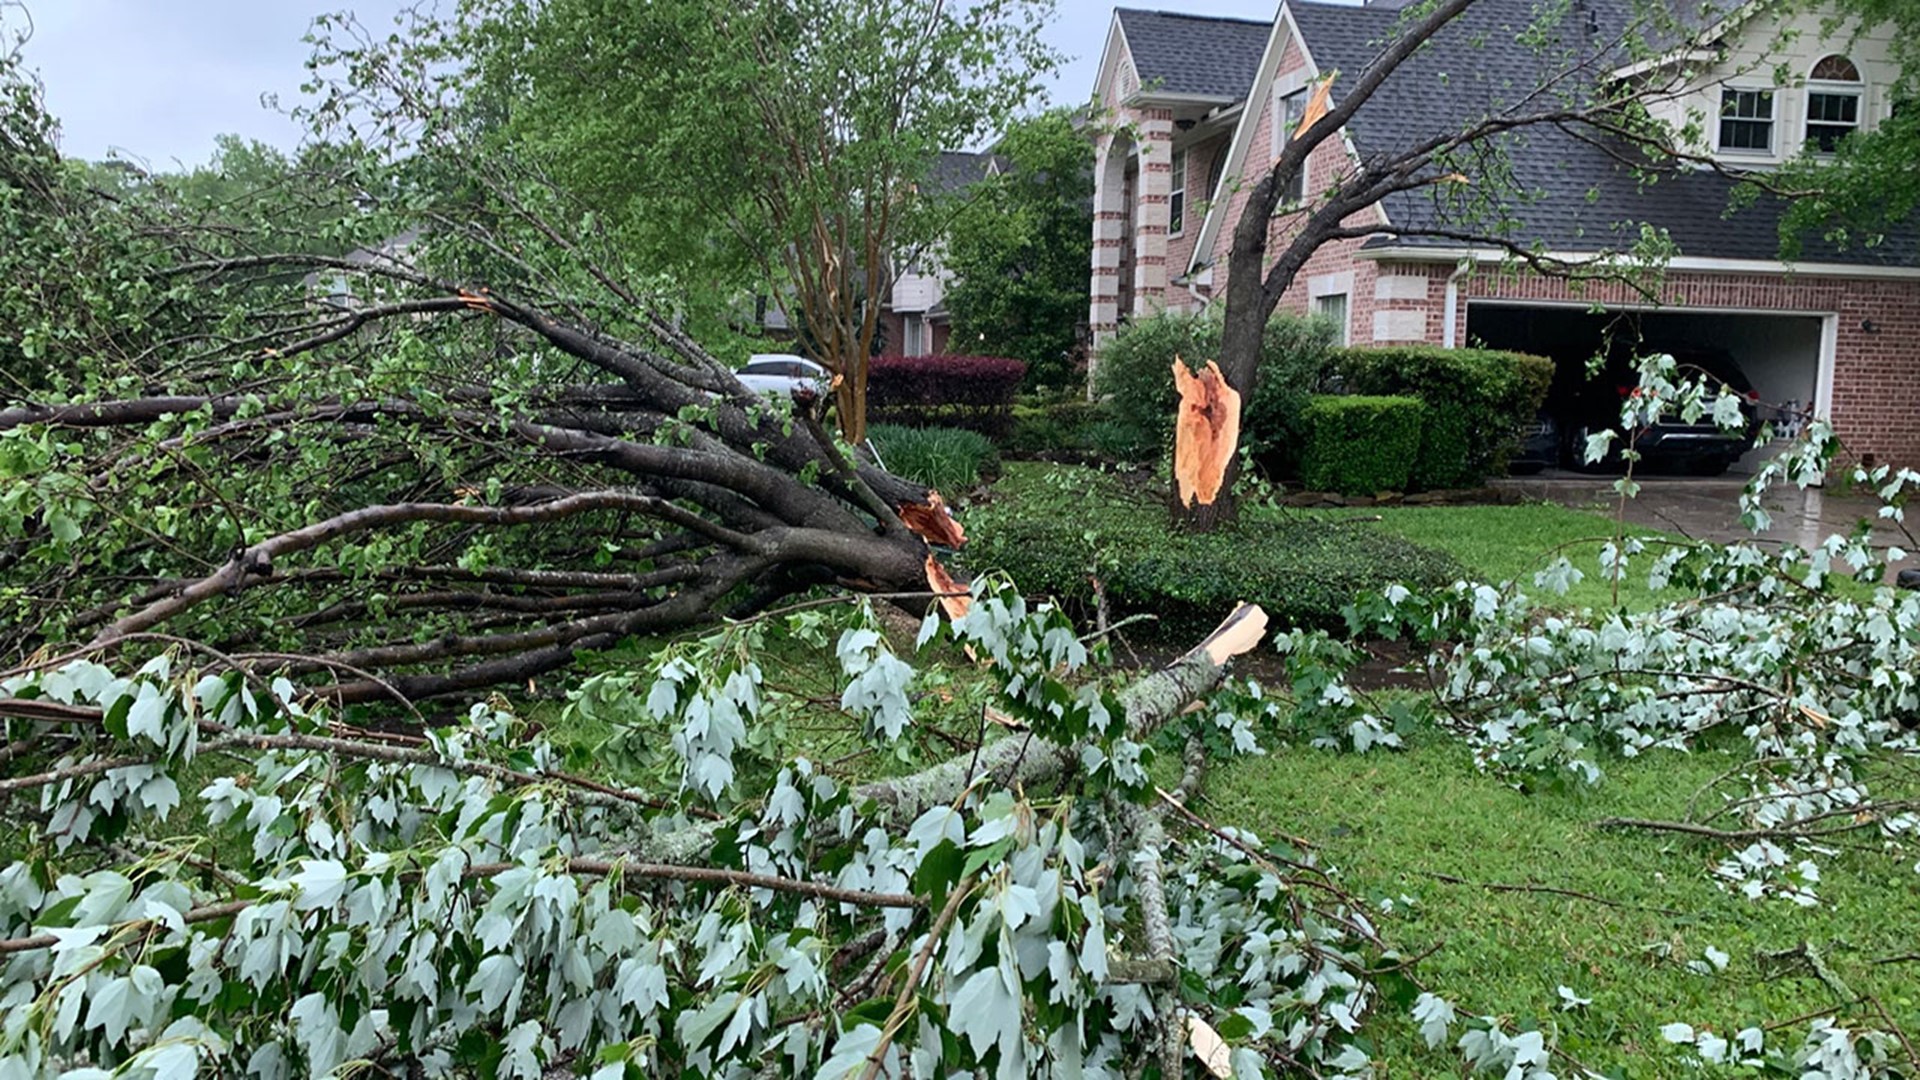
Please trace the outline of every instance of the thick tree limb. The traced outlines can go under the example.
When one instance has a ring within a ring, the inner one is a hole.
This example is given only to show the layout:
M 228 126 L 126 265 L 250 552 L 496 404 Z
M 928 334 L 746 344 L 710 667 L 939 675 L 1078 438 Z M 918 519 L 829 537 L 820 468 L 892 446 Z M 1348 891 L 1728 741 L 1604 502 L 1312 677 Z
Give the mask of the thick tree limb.
M 870 802 L 896 821 L 910 820 L 933 806 L 952 803 L 983 777 L 990 778 L 996 788 L 1037 787 L 1063 774 L 1078 758 L 1074 750 L 1028 734 L 1013 734 L 976 751 L 962 754 L 909 776 L 863 784 L 852 792 L 854 804 Z M 1136 682 L 1121 694 L 1130 737 L 1146 739 L 1177 716 L 1184 707 L 1218 685 L 1228 661 L 1252 649 L 1263 637 L 1269 619 L 1258 605 L 1242 604 L 1206 639 L 1165 668 Z M 641 847 L 648 857 L 663 862 L 688 862 L 703 858 L 712 845 L 715 827 L 700 826 L 658 836 Z

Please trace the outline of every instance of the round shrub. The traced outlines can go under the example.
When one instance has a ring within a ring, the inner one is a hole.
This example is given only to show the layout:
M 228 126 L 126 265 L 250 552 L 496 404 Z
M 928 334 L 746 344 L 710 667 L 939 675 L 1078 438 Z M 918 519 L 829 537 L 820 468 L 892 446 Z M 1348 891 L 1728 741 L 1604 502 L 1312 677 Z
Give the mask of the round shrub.
M 1303 412 L 1307 430 L 1300 471 L 1302 484 L 1311 490 L 1361 496 L 1406 490 L 1420 445 L 1425 406 L 1419 399 L 1405 396 L 1315 396 Z
M 976 431 L 946 427 L 919 428 L 875 423 L 868 428 L 868 437 L 885 468 L 896 475 L 933 488 L 949 496 L 955 496 L 999 474 L 999 452 L 991 440 Z
M 1095 370 L 1095 394 L 1108 399 L 1114 421 L 1134 433 L 1135 461 L 1153 457 L 1170 442 L 1176 401 L 1170 370 L 1176 355 L 1196 371 L 1219 356 L 1222 324 L 1218 313 L 1189 314 L 1168 312 L 1135 321 L 1102 346 Z M 1264 333 L 1259 375 L 1252 401 L 1244 404 L 1243 443 L 1281 474 L 1292 474 L 1305 433 L 1302 415 L 1310 397 L 1319 391 L 1330 373 L 1339 329 L 1327 320 L 1282 314 L 1270 321 Z
M 1017 465 L 995 487 L 993 501 L 973 507 L 965 520 L 970 541 L 960 557 L 972 572 L 1005 571 L 1029 594 L 1050 594 L 1084 609 L 1094 599 L 1090 576 L 1101 580 L 1109 607 L 1117 617 L 1146 612 L 1158 617 L 1145 636 L 1188 642 L 1212 628 L 1240 600 L 1258 602 L 1282 626 L 1344 629 L 1343 609 L 1364 591 L 1377 591 L 1396 581 L 1416 589 L 1443 587 L 1465 574 L 1450 556 L 1361 523 L 1324 522 L 1253 505 L 1243 505 L 1239 522 L 1210 533 L 1190 533 L 1172 525 L 1163 499 L 1164 480 L 1141 483 L 1086 467 Z
M 1553 361 L 1541 357 L 1503 351 L 1415 345 L 1344 349 L 1335 362 L 1348 390 L 1362 395 L 1414 395 L 1427 405 L 1419 452 L 1413 466 L 1411 484 L 1415 491 L 1475 486 L 1505 470 L 1506 461 L 1525 426 L 1534 420 L 1554 375 Z

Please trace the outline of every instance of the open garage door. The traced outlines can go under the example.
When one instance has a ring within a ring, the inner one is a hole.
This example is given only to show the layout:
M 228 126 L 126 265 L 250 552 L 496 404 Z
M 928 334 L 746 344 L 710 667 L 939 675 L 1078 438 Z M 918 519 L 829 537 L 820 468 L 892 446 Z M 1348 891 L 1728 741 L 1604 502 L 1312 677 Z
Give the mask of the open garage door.
M 1612 387 L 1596 386 L 1586 375 L 1587 362 L 1598 354 L 1617 357 L 1665 352 L 1698 359 L 1711 370 L 1722 364 L 1734 370 L 1726 380 L 1755 399 L 1757 418 L 1774 422 L 1777 431 L 1789 431 L 1811 413 L 1820 393 L 1823 316 L 1625 310 L 1596 313 L 1583 308 L 1473 301 L 1468 306 L 1467 335 L 1470 344 L 1540 354 L 1556 361 L 1557 373 L 1546 411 L 1568 437 L 1591 419 Z M 1746 454 L 1733 468 L 1750 469 L 1765 454 L 1761 451 Z M 1618 371 L 1602 379 L 1618 381 Z

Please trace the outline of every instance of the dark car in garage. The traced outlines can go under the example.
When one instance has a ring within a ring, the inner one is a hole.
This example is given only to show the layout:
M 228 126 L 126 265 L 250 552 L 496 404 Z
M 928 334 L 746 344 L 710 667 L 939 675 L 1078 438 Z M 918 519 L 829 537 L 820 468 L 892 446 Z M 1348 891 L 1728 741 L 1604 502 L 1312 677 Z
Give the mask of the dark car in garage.
M 1655 424 L 1632 434 L 1631 442 L 1647 471 L 1707 476 L 1722 474 L 1750 448 L 1756 423 L 1757 396 L 1737 360 L 1727 350 L 1689 345 L 1662 348 L 1678 362 L 1678 376 L 1703 379 L 1712 390 L 1735 395 L 1746 423 L 1738 432 L 1717 427 L 1710 414 L 1689 422 L 1672 412 Z M 1622 432 L 1603 460 L 1590 466 L 1584 460 L 1588 435 L 1610 428 L 1619 429 L 1622 405 L 1640 384 L 1632 354 L 1621 352 L 1609 356 L 1598 372 L 1589 374 L 1586 365 L 1560 363 L 1545 408 L 1559 434 L 1562 463 L 1575 468 L 1620 469 L 1630 433 Z

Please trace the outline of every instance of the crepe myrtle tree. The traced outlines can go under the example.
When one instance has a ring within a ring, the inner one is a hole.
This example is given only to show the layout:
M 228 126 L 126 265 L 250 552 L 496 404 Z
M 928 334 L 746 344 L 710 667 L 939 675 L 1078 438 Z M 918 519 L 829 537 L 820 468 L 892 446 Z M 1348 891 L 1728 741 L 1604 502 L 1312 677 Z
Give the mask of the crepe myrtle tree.
M 1413 237 L 1502 251 L 1515 263 L 1558 277 L 1615 279 L 1644 290 L 1670 247 L 1657 232 L 1630 232 L 1615 257 L 1575 262 L 1548 257 L 1516 230 L 1517 209 L 1540 197 L 1514 178 L 1508 156 L 1513 141 L 1548 132 L 1606 145 L 1623 167 L 1650 173 L 1674 165 L 1673 135 L 1647 119 L 1645 107 L 1678 90 L 1678 77 L 1614 81 L 1609 74 L 1672 32 L 1682 14 L 1663 5 L 1636 4 L 1629 24 L 1598 35 L 1585 26 L 1577 6 L 1549 5 L 1522 10 L 1495 0 L 1428 0 L 1409 6 L 1363 70 L 1328 73 L 1321 95 L 1268 163 L 1251 163 L 1241 181 L 1248 200 L 1231 236 L 1219 364 L 1226 383 L 1249 401 L 1257 381 L 1262 332 L 1280 300 L 1313 254 L 1331 242 L 1382 236 Z M 1312 154 L 1339 134 L 1385 87 L 1417 79 L 1440 80 L 1451 105 L 1425 135 L 1408 141 L 1366 141 L 1298 206 L 1281 202 Z M 1528 49 L 1535 59 L 1530 77 L 1518 84 L 1476 71 L 1475 54 L 1496 44 Z M 1232 516 L 1237 455 L 1228 454 L 1230 474 L 1217 500 L 1186 507 L 1187 523 L 1203 529 Z M 1391 196 L 1425 196 L 1433 200 L 1422 221 L 1387 221 L 1372 208 Z M 1421 71 L 1416 60 L 1444 49 L 1460 60 L 1443 71 Z

